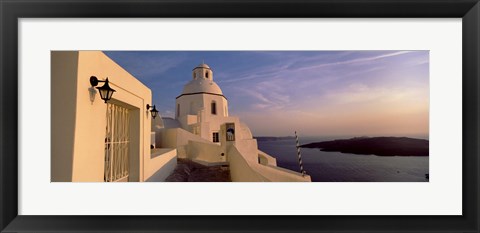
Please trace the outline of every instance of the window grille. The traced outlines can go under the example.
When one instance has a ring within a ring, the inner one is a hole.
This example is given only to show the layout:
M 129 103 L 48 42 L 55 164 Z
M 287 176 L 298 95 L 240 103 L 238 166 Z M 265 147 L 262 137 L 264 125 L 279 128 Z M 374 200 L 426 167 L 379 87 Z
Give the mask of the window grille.
M 104 182 L 113 182 L 128 178 L 129 172 L 129 128 L 130 118 L 128 109 L 112 104 L 107 104 L 106 120 L 107 124 L 106 126 L 105 151 Z
M 214 132 L 213 135 L 213 141 L 214 143 L 219 142 L 219 133 L 218 132 Z

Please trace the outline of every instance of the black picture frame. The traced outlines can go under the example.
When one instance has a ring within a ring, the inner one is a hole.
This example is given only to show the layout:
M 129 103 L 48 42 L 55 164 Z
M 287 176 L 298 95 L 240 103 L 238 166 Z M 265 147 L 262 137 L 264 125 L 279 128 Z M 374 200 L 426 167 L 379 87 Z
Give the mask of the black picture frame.
M 118 1 L 66 0 L 62 1 L 54 0 L 0 0 L 1 31 L 1 72 L 0 85 L 1 91 L 0 174 L 0 232 L 103 232 L 107 231 L 136 232 L 315 232 L 463 232 L 479 232 L 479 106 L 479 82 L 480 6 L 477 0 L 287 0 L 222 0 L 146 0 L 142 1 L 128 0 Z M 18 215 L 18 113 L 18 18 L 58 18 L 60 17 L 72 18 L 175 17 L 238 17 L 242 18 L 251 17 L 287 17 L 316 17 L 423 18 L 462 18 L 463 55 L 462 101 L 463 127 L 462 133 L 463 173 L 463 215 L 459 216 L 32 216 Z

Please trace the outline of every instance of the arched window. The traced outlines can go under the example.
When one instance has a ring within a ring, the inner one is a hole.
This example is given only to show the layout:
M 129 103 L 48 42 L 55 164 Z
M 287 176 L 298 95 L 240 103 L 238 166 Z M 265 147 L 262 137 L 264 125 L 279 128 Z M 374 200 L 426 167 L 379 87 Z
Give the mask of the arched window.
M 177 117 L 181 116 L 180 115 L 180 104 L 177 104 Z
M 216 107 L 216 102 L 214 101 L 212 101 L 211 106 L 211 113 L 212 115 L 216 115 L 217 114 Z
M 205 74 L 207 79 L 208 77 L 209 79 L 209 74 L 207 70 Z

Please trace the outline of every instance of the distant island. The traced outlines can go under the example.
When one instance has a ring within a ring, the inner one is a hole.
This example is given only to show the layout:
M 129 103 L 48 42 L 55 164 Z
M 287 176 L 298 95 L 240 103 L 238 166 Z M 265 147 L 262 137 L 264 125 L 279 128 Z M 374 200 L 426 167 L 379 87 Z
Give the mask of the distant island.
M 429 156 L 429 141 L 424 139 L 419 139 L 404 137 L 357 137 L 349 139 L 343 139 L 311 143 L 302 145 L 299 147 L 310 148 L 318 148 L 322 151 L 348 153 L 366 155 L 389 156 Z

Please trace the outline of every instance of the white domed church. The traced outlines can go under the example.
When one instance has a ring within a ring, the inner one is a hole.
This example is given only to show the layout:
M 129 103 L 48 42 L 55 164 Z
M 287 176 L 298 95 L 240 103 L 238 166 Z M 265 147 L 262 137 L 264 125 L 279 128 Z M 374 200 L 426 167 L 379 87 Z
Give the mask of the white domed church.
M 190 131 L 205 138 L 209 138 L 208 135 L 212 135 L 212 141 L 213 139 L 213 133 L 218 132 L 220 127 L 216 124 L 204 124 L 208 122 L 213 123 L 228 116 L 228 103 L 227 99 L 223 94 L 220 88 L 213 80 L 213 72 L 207 64 L 200 64 L 192 70 L 192 80 L 185 85 L 181 94 L 176 99 L 176 118 L 180 123 L 183 128 L 187 128 L 191 127 Z M 208 132 L 204 132 L 201 135 L 202 123 L 204 123 L 202 127 L 212 127 Z
M 152 123 L 152 128 L 155 132 L 155 145 L 161 147 L 176 148 L 178 157 L 191 160 L 207 166 L 222 165 L 229 166 L 230 174 L 232 181 L 275 181 L 279 182 L 288 181 L 311 181 L 310 176 L 286 169 L 277 167 L 275 158 L 259 150 L 256 139 L 253 139 L 251 131 L 246 124 L 242 123 L 238 117 L 229 116 L 228 109 L 228 100 L 220 88 L 214 81 L 214 71 L 206 64 L 202 63 L 192 70 L 192 78 L 184 87 L 182 93 L 176 97 L 175 118 L 163 118 Z

